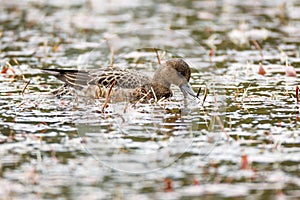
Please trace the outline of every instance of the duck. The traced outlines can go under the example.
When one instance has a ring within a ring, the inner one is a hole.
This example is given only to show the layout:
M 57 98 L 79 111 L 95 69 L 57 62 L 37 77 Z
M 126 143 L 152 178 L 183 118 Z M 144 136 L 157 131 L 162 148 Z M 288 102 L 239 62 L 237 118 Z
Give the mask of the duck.
M 55 96 L 60 96 L 67 93 L 74 93 L 79 94 L 97 99 L 107 97 L 108 93 L 109 93 L 111 97 L 118 101 L 126 100 L 133 101 L 145 101 L 167 99 L 173 95 L 171 88 L 172 83 L 173 84 L 179 87 L 184 97 L 191 96 L 195 98 L 198 98 L 194 92 L 189 82 L 191 77 L 191 70 L 187 62 L 180 58 L 168 60 L 161 64 L 156 70 L 152 78 L 151 78 L 137 70 L 129 69 L 109 68 L 105 70 L 96 70 L 92 71 L 63 69 L 42 69 L 43 73 L 54 76 L 65 84 L 60 88 L 52 92 Z

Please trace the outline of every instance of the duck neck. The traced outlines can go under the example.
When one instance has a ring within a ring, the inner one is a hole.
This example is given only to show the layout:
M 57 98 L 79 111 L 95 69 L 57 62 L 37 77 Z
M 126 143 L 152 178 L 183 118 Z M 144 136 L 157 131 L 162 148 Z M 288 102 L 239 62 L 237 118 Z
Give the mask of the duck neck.
M 165 74 L 164 69 L 163 67 L 159 67 L 161 68 L 157 69 L 154 75 L 152 80 L 152 84 L 161 85 L 161 86 L 166 88 L 170 88 L 171 84 Z

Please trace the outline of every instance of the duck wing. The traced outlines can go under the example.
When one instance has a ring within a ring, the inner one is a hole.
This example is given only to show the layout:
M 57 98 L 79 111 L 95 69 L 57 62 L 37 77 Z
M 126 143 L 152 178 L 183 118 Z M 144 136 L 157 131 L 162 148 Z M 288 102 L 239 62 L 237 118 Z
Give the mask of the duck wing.
M 143 74 L 135 70 L 129 70 L 125 69 L 123 70 L 107 70 L 99 72 L 92 73 L 90 74 L 93 78 L 92 82 L 99 85 L 103 86 L 108 87 L 116 81 L 116 82 L 115 86 L 122 88 L 133 89 L 151 81 L 150 80 L 149 78 Z
M 99 71 L 81 71 L 77 70 L 55 69 L 42 69 L 43 73 L 55 76 L 57 78 L 65 83 L 69 86 L 77 88 L 82 88 L 89 85 L 97 85 L 107 87 L 111 86 L 115 82 L 115 86 L 122 88 L 135 88 L 140 86 L 146 83 L 150 82 L 150 79 L 146 76 L 137 71 L 133 70 L 113 70 L 111 69 Z

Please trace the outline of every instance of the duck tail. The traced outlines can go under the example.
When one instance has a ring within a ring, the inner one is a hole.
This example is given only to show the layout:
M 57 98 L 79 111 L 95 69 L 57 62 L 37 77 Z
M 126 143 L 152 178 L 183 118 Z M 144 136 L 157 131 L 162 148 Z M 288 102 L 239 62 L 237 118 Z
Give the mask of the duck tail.
M 59 69 L 42 69 L 41 71 L 45 74 L 52 75 L 56 77 L 58 79 L 62 81 L 68 85 L 73 87 L 77 87 L 81 88 L 89 84 L 91 77 L 90 78 L 88 72 L 84 71 L 73 70 Z

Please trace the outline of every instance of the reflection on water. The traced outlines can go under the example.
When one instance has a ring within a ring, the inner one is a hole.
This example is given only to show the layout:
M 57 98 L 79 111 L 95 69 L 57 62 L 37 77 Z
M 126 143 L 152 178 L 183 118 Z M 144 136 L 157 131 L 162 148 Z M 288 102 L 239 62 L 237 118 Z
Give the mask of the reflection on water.
M 257 198 L 300 198 L 298 169 L 300 160 L 299 111 L 295 86 L 300 82 L 297 76 L 299 65 L 300 2 L 296 0 L 286 1 L 193 1 L 162 3 L 154 1 L 97 1 L 93 0 L 55 1 L 15 1 L 1 0 L 0 5 L 0 63 L 1 67 L 0 82 L 0 160 L 0 196 L 5 199 L 47 199 L 51 198 L 78 199 L 84 198 L 93 199 L 117 198 L 122 199 L 174 199 L 216 197 L 225 198 L 248 197 Z M 201 87 L 200 100 L 189 99 L 185 102 L 179 89 L 172 86 L 174 94 L 169 100 L 148 104 L 131 104 L 126 102 L 110 103 L 104 114 L 100 112 L 105 100 L 94 101 L 70 96 L 54 97 L 47 92 L 59 87 L 62 83 L 53 77 L 42 74 L 39 68 L 66 68 L 93 69 L 104 68 L 113 62 L 125 68 L 132 68 L 151 76 L 157 67 L 157 56 L 153 48 L 159 49 L 158 54 L 163 61 L 172 57 L 184 57 L 192 67 L 191 83 L 195 92 Z M 202 107 L 206 85 L 209 92 Z

